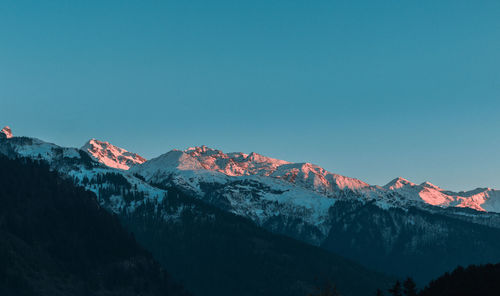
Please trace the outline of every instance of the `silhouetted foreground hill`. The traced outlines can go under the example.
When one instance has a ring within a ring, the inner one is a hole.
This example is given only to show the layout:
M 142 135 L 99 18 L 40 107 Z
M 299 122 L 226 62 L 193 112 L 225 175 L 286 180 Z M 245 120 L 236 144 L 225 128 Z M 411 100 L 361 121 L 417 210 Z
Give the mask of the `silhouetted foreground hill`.
M 466 268 L 459 267 L 452 272 L 443 275 L 430 283 L 419 295 L 422 296 L 477 296 L 496 296 L 500 295 L 500 264 L 487 264 L 485 265 L 472 265 Z
M 117 219 L 98 206 L 94 194 L 77 187 L 68 181 L 62 180 L 45 165 L 25 160 L 10 160 L 0 155 L 0 295 L 183 295 L 187 295 L 180 286 L 174 283 L 147 251 L 143 250 L 129 233 L 123 229 Z

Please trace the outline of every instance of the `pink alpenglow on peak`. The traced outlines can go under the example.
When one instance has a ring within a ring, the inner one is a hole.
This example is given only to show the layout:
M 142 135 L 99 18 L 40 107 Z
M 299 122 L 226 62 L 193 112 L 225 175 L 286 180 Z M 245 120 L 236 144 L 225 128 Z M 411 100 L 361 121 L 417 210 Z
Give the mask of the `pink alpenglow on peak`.
M 254 152 L 247 154 L 238 152 L 234 153 L 225 153 L 220 150 L 210 148 L 203 145 L 204 146 L 188 148 L 183 152 L 186 153 L 199 162 L 204 169 L 219 172 L 231 176 L 260 175 L 268 176 L 276 170 L 281 165 L 290 163 L 289 162 L 268 157 L 263 156 Z
M 184 152 L 199 161 L 202 166 L 207 170 L 216 171 L 229 176 L 244 176 L 255 175 L 270 176 L 280 165 L 287 164 L 290 162 L 260 155 L 254 152 L 248 154 L 239 152 L 225 153 L 220 150 L 209 148 L 204 145 L 200 147 L 187 148 Z
M 469 191 L 463 192 L 454 192 L 445 190 L 427 181 L 418 185 L 400 177 L 398 177 L 382 187 L 390 192 L 396 192 L 405 198 L 409 200 L 421 201 L 427 204 L 436 206 L 447 207 L 451 206 L 472 208 L 478 211 L 487 211 L 500 212 L 500 191 L 489 188 L 479 188 Z
M 432 188 L 440 191 L 444 191 L 441 188 L 427 181 L 425 182 L 424 182 L 421 184 L 419 185 L 421 186 L 429 188 Z
M 152 170 L 144 175 L 161 174 L 156 170 L 165 171 L 175 168 L 183 170 L 203 170 L 217 172 L 231 177 L 244 176 L 255 176 L 268 177 L 276 179 L 280 179 L 304 188 L 334 196 L 340 190 L 348 189 L 356 191 L 361 190 L 371 190 L 372 187 L 368 184 L 359 180 L 331 173 L 320 167 L 309 163 L 293 163 L 286 161 L 264 156 L 254 152 L 248 154 L 240 152 L 226 153 L 220 150 L 209 148 L 205 146 L 189 148 L 183 151 L 172 151 L 148 162 L 144 165 L 136 168 L 138 170 L 147 169 Z M 175 162 L 172 162 L 173 152 L 176 152 Z M 154 167 L 151 162 L 155 163 Z
M 392 190 L 398 189 L 409 186 L 410 187 L 417 185 L 401 177 L 399 177 L 394 179 L 387 184 L 383 186 L 385 189 Z
M 146 162 L 146 159 L 137 154 L 129 152 L 127 150 L 117 147 L 113 145 L 108 142 L 100 141 L 95 139 L 91 139 L 81 148 L 97 161 L 106 165 L 106 166 L 118 169 L 127 170 L 136 165 Z
M 12 138 L 13 136 L 11 129 L 9 126 L 5 126 L 0 132 L 0 138 Z
M 481 211 L 500 212 L 500 191 L 487 188 L 479 188 L 471 191 L 455 193 L 441 188 L 429 182 L 417 184 L 401 177 L 395 179 L 383 186 L 371 185 L 360 180 L 332 173 L 319 166 L 309 163 L 295 163 L 264 156 L 253 152 L 249 154 L 240 152 L 224 153 L 223 151 L 203 146 L 189 148 L 185 150 L 173 150 L 132 168 L 132 172 L 139 174 L 148 180 L 159 182 L 169 179 L 189 187 L 191 191 L 198 189 L 197 182 L 212 183 L 216 182 L 223 183 L 233 177 L 248 177 L 259 180 L 273 180 L 274 184 L 290 183 L 299 188 L 312 191 L 329 198 L 357 196 L 364 199 L 377 199 L 384 205 L 391 204 L 424 204 L 443 207 L 466 207 Z

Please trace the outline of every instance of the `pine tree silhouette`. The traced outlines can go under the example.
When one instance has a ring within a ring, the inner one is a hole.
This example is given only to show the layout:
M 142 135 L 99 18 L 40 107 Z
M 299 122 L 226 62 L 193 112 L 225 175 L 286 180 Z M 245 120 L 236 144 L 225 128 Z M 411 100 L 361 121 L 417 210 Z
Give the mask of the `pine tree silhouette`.
M 389 293 L 394 296 L 402 296 L 402 290 L 400 281 L 398 279 L 394 285 L 393 287 L 388 290 Z
M 403 286 L 403 291 L 405 296 L 417 296 L 417 290 L 416 285 L 412 278 L 409 277 L 404 281 Z

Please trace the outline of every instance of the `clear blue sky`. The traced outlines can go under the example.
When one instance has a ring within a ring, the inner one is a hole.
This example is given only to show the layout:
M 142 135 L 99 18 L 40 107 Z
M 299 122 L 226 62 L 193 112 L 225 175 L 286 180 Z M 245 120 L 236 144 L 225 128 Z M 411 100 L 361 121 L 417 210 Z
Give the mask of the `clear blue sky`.
M 15 134 L 34 136 L 66 146 L 80 146 L 91 137 L 106 140 L 150 158 L 172 149 L 204 144 L 227 151 L 255 152 L 291 161 L 316 163 L 334 172 L 359 178 L 373 184 L 384 184 L 396 176 L 403 176 L 415 182 L 430 181 L 437 185 L 454 190 L 469 189 L 480 186 L 500 188 L 500 1 L 260 1 L 6 1 L 0 1 L 0 125 L 11 125 Z

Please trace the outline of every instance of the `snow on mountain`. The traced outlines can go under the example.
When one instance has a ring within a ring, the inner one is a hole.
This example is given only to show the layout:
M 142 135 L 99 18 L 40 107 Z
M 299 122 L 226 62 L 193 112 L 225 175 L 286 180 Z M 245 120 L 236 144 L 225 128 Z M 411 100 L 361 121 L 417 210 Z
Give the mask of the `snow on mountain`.
M 219 150 L 209 148 L 205 146 L 189 148 L 183 151 L 174 150 L 137 167 L 136 171 L 148 178 L 155 174 L 157 182 L 162 170 L 170 172 L 175 168 L 182 170 L 205 170 L 222 173 L 227 176 L 262 176 L 285 180 L 290 183 L 328 195 L 333 195 L 340 190 L 348 189 L 357 191 L 362 190 L 370 190 L 372 186 L 359 180 L 331 173 L 320 167 L 309 163 L 292 163 L 282 160 L 272 158 L 261 155 L 254 152 L 247 154 L 239 152 L 233 153 L 225 153 Z M 171 161 L 175 154 L 175 163 Z
M 487 188 L 479 188 L 465 192 L 450 192 L 428 182 L 419 185 L 402 178 L 396 178 L 384 186 L 373 186 L 359 180 L 335 174 L 311 163 L 293 163 L 268 157 L 255 153 L 227 153 L 203 146 L 181 150 L 173 150 L 148 161 L 105 142 L 91 140 L 82 149 L 62 147 L 36 139 L 23 137 L 0 138 L 0 152 L 10 157 L 24 157 L 47 160 L 52 168 L 78 185 L 95 192 L 101 206 L 123 217 L 133 213 L 147 220 L 153 216 L 166 221 L 182 222 L 184 210 L 199 203 L 196 199 L 225 211 L 247 218 L 271 232 L 288 236 L 346 256 L 374 268 L 380 268 L 377 259 L 383 267 L 389 259 L 401 255 L 406 259 L 412 257 L 415 262 L 401 266 L 421 269 L 420 262 L 425 258 L 427 266 L 441 262 L 440 269 L 449 269 L 443 262 L 453 265 L 464 264 L 462 254 L 473 253 L 483 254 L 485 250 L 497 250 L 499 245 L 489 242 L 497 236 L 500 225 L 500 214 L 500 191 Z M 441 252 L 443 246 L 457 246 L 455 253 L 442 260 L 449 250 Z M 407 274 L 406 270 L 387 269 L 383 271 Z M 187 199 L 175 197 L 176 192 L 186 193 Z M 472 208 L 480 212 L 462 208 Z
M 276 170 L 276 168 L 284 164 L 288 164 L 288 162 L 263 156 L 253 152 L 249 154 L 239 153 L 232 153 L 226 154 L 219 150 L 209 148 L 205 146 L 189 148 L 183 152 L 186 153 L 198 161 L 203 168 L 208 170 L 217 171 L 229 176 L 258 175 L 263 175 L 267 176 Z
M 394 179 L 387 184 L 382 187 L 388 190 L 395 190 L 403 188 L 410 186 L 411 187 L 417 185 L 401 177 L 399 177 Z
M 235 181 L 250 180 L 254 190 L 258 191 L 269 200 L 277 199 L 281 196 L 290 203 L 292 192 L 299 192 L 303 196 L 322 196 L 326 198 L 353 198 L 365 202 L 373 199 L 381 208 L 426 205 L 445 207 L 460 207 L 471 208 L 479 211 L 500 212 L 500 191 L 488 188 L 480 188 L 465 192 L 455 192 L 447 191 L 427 181 L 419 185 L 400 177 L 393 180 L 384 186 L 373 186 L 359 180 L 332 173 L 316 165 L 308 163 L 294 163 L 264 156 L 253 152 L 249 154 L 239 152 L 227 153 L 204 146 L 189 148 L 183 151 L 173 150 L 148 161 L 140 156 L 113 145 L 107 142 L 91 139 L 81 148 L 96 161 L 110 168 L 125 170 L 141 175 L 149 182 L 160 184 L 169 182 L 202 196 L 206 194 L 206 184 L 218 184 L 230 187 L 224 194 L 233 196 L 227 200 L 240 199 L 235 197 L 241 188 L 228 186 Z M 64 148 L 35 138 L 13 137 L 10 128 L 5 127 L 1 133 L 17 155 L 50 161 L 66 158 L 81 159 L 80 150 L 75 148 Z M 264 186 L 271 192 L 282 192 L 277 195 L 266 195 L 258 186 Z M 316 207 L 324 213 L 324 204 Z
M 413 201 L 421 201 L 427 204 L 441 206 L 449 206 L 453 199 L 444 194 L 439 190 L 431 184 L 433 186 L 430 186 L 426 183 L 418 185 L 400 177 L 398 177 L 382 187 L 390 192 L 394 192 L 407 199 Z
M 403 178 L 399 177 L 386 184 L 383 188 L 396 193 L 409 200 L 420 201 L 426 204 L 443 207 L 448 207 L 450 206 L 471 208 L 478 211 L 483 211 L 500 212 L 500 191 L 487 188 L 479 188 L 470 191 L 457 193 L 445 190 L 429 182 L 425 182 L 419 185 L 411 182 Z
M 430 188 L 442 191 L 443 190 L 439 187 L 427 181 L 426 181 L 421 184 L 420 185 L 424 187 Z
M 50 162 L 62 158 L 80 158 L 79 149 L 75 148 L 71 148 L 61 147 L 55 144 L 46 142 L 36 138 L 17 137 L 13 137 L 8 139 L 9 150 L 12 150 L 17 156 L 26 157 L 34 159 L 38 159 L 45 160 Z M 5 146 L 2 150 L 6 150 Z
M 99 203 L 105 208 L 115 213 L 125 215 L 148 208 L 144 215 L 160 215 L 166 221 L 178 221 L 182 215 L 182 209 L 190 206 L 167 197 L 169 192 L 179 191 L 225 211 L 247 218 L 269 231 L 291 237 L 318 246 L 324 246 L 328 240 L 330 247 L 338 243 L 354 242 L 352 238 L 361 238 L 355 233 L 372 224 L 375 235 L 368 244 L 381 239 L 387 247 L 382 253 L 392 249 L 392 243 L 407 236 L 399 237 L 398 231 L 414 223 L 418 224 L 413 229 L 426 225 L 438 228 L 445 224 L 434 225 L 426 216 L 417 219 L 407 217 L 408 213 L 414 213 L 416 208 L 428 215 L 446 216 L 477 224 L 500 228 L 500 203 L 500 191 L 484 188 L 458 193 L 446 191 L 428 182 L 418 185 L 400 177 L 382 187 L 370 185 L 359 180 L 331 173 L 321 167 L 307 163 L 293 163 L 263 156 L 256 153 L 227 153 L 203 146 L 181 150 L 173 150 L 150 160 L 131 166 L 129 170 L 117 168 L 117 162 L 101 161 L 102 157 L 118 160 L 123 151 L 116 148 L 120 153 L 109 156 L 107 150 L 112 151 L 114 146 L 108 143 L 96 145 L 102 149 L 95 152 L 99 158 L 92 156 L 87 149 L 65 148 L 36 139 L 21 137 L 0 140 L 0 152 L 14 157 L 21 156 L 47 160 L 53 168 L 77 184 L 96 193 Z M 421 237 L 411 237 L 408 246 L 419 240 L 421 244 L 428 242 L 427 233 L 431 238 L 434 231 L 424 231 Z M 394 225 L 392 219 L 396 216 L 404 222 Z M 465 207 L 493 213 L 478 212 L 461 209 Z M 387 227 L 393 227 L 393 231 L 386 232 Z M 367 224 L 361 227 L 360 220 Z
M 175 181 L 176 185 L 183 184 L 192 191 L 201 193 L 200 183 L 214 183 L 227 184 L 233 177 L 260 176 L 260 182 L 265 179 L 282 180 L 294 186 L 289 190 L 294 190 L 298 187 L 309 190 L 326 197 L 334 197 L 344 196 L 347 191 L 354 193 L 348 196 L 363 200 L 373 200 L 382 207 L 406 207 L 412 205 L 430 205 L 444 207 L 466 207 L 481 211 L 487 211 L 500 212 L 500 198 L 499 191 L 488 189 L 470 192 L 455 193 L 444 190 L 428 181 L 418 185 L 400 177 L 393 180 L 384 186 L 373 186 L 359 180 L 332 173 L 316 165 L 308 163 L 293 163 L 264 156 L 253 152 L 249 154 L 239 152 L 231 153 L 225 153 L 219 150 L 202 146 L 187 149 L 183 151 L 173 150 L 161 156 L 135 167 L 133 171 L 156 183 L 161 183 L 165 180 Z
M 249 218 L 261 226 L 280 217 L 292 221 L 301 221 L 302 225 L 299 231 L 314 227 L 321 233 L 310 235 L 308 241 L 318 243 L 327 233 L 328 229 L 327 225 L 328 211 L 336 200 L 280 178 L 269 176 L 281 166 L 291 164 L 287 162 L 266 157 L 253 153 L 249 154 L 239 153 L 232 153 L 226 154 L 221 151 L 202 146 L 188 149 L 183 151 L 173 150 L 130 169 L 129 173 L 142 175 L 146 181 L 166 187 L 174 186 L 180 188 L 209 203 L 214 204 L 232 213 Z
M 299 184 L 303 187 L 317 191 L 326 192 L 333 192 L 346 189 L 357 190 L 370 187 L 370 185 L 359 180 L 331 173 L 320 167 L 309 163 L 291 163 L 287 161 L 272 158 L 261 155 L 254 152 L 247 154 L 239 152 L 226 154 L 219 150 L 212 149 L 205 146 L 186 149 L 188 150 L 183 151 L 199 161 L 200 165 L 205 169 L 222 173 L 229 176 L 246 176 L 251 175 L 268 176 L 285 180 L 291 183 Z
M 0 132 L 0 138 L 12 138 L 13 136 L 11 129 L 9 126 L 5 126 Z
M 99 162 L 104 164 L 109 167 L 126 170 L 135 165 L 144 163 L 146 159 L 137 154 L 129 152 L 126 150 L 113 145 L 108 142 L 100 141 L 95 139 L 90 139 L 85 145 L 80 148 L 85 151 L 92 157 Z
M 288 181 L 289 182 L 311 190 L 329 195 L 343 190 L 364 191 L 372 189 L 370 185 L 362 181 L 329 172 L 322 168 L 316 165 L 308 163 L 290 163 L 279 166 L 270 176 Z
M 129 173 L 125 170 L 109 167 L 90 156 L 87 151 L 84 151 L 77 148 L 63 147 L 34 138 L 22 137 L 15 137 L 5 140 L 0 139 L 0 153 L 12 158 L 24 157 L 36 160 L 43 160 L 47 161 L 51 168 L 66 176 L 78 185 L 94 192 L 103 206 L 115 213 L 122 211 L 131 212 L 145 203 L 149 203 L 157 206 L 162 203 L 167 191 L 154 187 Z M 119 175 L 123 177 L 130 186 L 127 190 L 129 200 L 133 195 L 135 200 L 127 201 L 123 191 L 119 190 L 115 194 L 116 180 L 120 180 Z M 110 197 L 104 198 L 110 192 L 114 194 Z
M 466 207 L 475 209 L 479 211 L 496 212 L 500 212 L 500 190 L 496 190 L 489 188 L 479 188 L 474 190 L 462 193 L 458 193 L 454 195 L 457 200 L 457 207 Z

